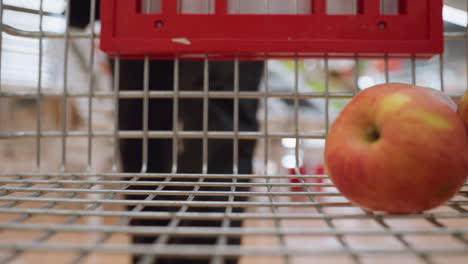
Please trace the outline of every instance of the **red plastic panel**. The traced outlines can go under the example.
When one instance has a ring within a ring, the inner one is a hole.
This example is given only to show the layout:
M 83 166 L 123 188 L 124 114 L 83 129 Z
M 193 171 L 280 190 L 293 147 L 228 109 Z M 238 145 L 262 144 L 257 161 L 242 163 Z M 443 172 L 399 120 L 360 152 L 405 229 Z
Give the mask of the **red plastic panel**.
M 148 55 L 194 54 L 199 53 L 222 54 L 238 54 L 242 56 L 262 56 L 266 53 L 276 57 L 296 55 L 305 57 L 320 56 L 324 54 L 331 56 L 344 56 L 358 53 L 364 56 L 372 56 L 384 54 L 403 56 L 415 54 L 419 57 L 428 57 L 443 52 L 442 0 L 399 0 L 398 14 L 387 15 L 381 14 L 380 0 L 358 0 L 355 15 L 326 15 L 326 0 L 311 0 L 311 14 L 228 14 L 228 0 L 214 0 L 214 14 L 189 14 L 179 13 L 178 0 L 163 0 L 159 14 L 146 14 L 141 12 L 141 0 L 102 0 L 101 17 L 102 21 L 101 48 L 110 55 L 120 54 L 125 56 Z

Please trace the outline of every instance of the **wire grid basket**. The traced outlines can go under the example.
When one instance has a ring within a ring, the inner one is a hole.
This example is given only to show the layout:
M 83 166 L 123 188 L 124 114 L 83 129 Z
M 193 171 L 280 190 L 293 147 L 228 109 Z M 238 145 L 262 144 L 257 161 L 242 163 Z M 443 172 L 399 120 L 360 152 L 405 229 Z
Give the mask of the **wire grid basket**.
M 297 58 L 293 60 L 293 90 L 279 92 L 270 90 L 270 63 L 265 63 L 262 89 L 254 92 L 243 92 L 239 84 L 239 58 L 232 61 L 234 82 L 232 91 L 210 91 L 209 73 L 210 57 L 207 53 L 203 60 L 203 91 L 180 91 L 177 80 L 173 83 L 173 91 L 149 91 L 150 59 L 145 56 L 142 73 L 143 87 L 141 91 L 120 91 L 118 78 L 114 77 L 113 90 L 97 92 L 93 87 L 97 77 L 91 70 L 96 62 L 94 49 L 89 49 L 85 91 L 68 91 L 68 53 L 77 39 L 84 40 L 91 46 L 100 35 L 94 31 L 74 32 L 67 27 L 64 33 L 46 32 L 42 26 L 43 17 L 58 15 L 43 11 L 41 1 L 39 11 L 3 4 L 0 14 L 7 10 L 22 13 L 40 13 L 39 31 L 28 31 L 1 23 L 2 36 L 13 35 L 19 38 L 35 38 L 39 46 L 37 85 L 35 91 L 0 88 L 0 99 L 35 100 L 32 129 L 2 128 L 0 137 L 3 150 L 23 145 L 23 150 L 2 161 L 0 196 L 0 263 L 36 263 L 43 260 L 52 263 L 128 263 L 131 255 L 143 256 L 139 263 L 150 263 L 162 258 L 175 257 L 184 258 L 188 264 L 195 259 L 208 259 L 211 264 L 239 257 L 242 263 L 417 263 L 468 263 L 468 188 L 466 184 L 457 196 L 439 208 L 419 214 L 395 215 L 367 211 L 353 205 L 336 190 L 325 175 L 301 174 L 300 167 L 304 141 L 311 139 L 325 139 L 331 121 L 330 106 L 333 100 L 348 100 L 358 92 L 359 56 L 354 56 L 353 87 L 351 91 L 333 91 L 329 89 L 331 58 L 315 59 L 323 64 L 324 92 L 304 92 L 299 89 L 300 70 L 305 61 Z M 64 39 L 63 85 L 59 91 L 43 89 L 43 42 L 49 39 Z M 207 173 L 209 145 L 211 139 L 232 139 L 232 174 Z M 119 147 L 117 143 L 120 138 L 135 138 L 143 140 L 141 173 L 122 173 L 119 168 Z M 172 146 L 171 173 L 154 173 L 148 171 L 148 142 L 154 139 L 170 139 Z M 233 100 L 233 131 L 209 131 L 208 102 L 213 99 Z M 202 171 L 197 173 L 179 173 L 178 155 L 181 142 L 188 139 L 197 139 L 202 141 Z M 142 131 L 119 131 L 117 110 L 122 99 L 142 99 Z M 149 130 L 149 99 L 169 99 L 173 101 L 173 127 L 168 130 Z M 203 129 L 199 131 L 185 131 L 177 121 L 179 106 L 184 99 L 197 99 L 203 102 Z M 307 133 L 301 130 L 300 101 L 314 99 L 324 102 L 323 126 Z M 258 131 L 242 131 L 238 125 L 240 100 L 254 100 L 265 104 L 258 118 L 263 121 Z M 255 172 L 251 174 L 238 174 L 239 144 L 241 140 L 258 140 Z M 274 117 L 265 105 L 278 98 L 292 100 L 292 110 L 288 117 L 287 129 L 278 132 L 272 129 Z M 274 153 L 281 139 L 293 140 L 294 173 L 271 170 L 271 162 L 282 157 Z M 67 102 L 84 98 L 87 115 L 83 129 L 72 129 L 69 123 L 71 107 Z M 48 98 L 58 98 L 60 105 L 59 125 L 55 129 L 44 126 L 43 109 Z M 99 100 L 109 101 L 111 122 L 103 126 L 95 126 L 100 104 Z M 170 242 L 176 237 L 200 237 L 214 239 L 214 244 L 181 244 Z M 436 65 L 441 89 L 445 91 L 444 70 L 448 63 L 442 55 L 429 62 Z M 166 226 L 137 226 L 128 224 L 135 218 L 168 221 Z M 130 243 L 130 235 L 157 235 L 152 244 Z M 409 60 L 409 82 L 415 84 L 419 79 L 415 57 Z M 218 226 L 181 226 L 181 221 L 220 221 Z M 468 43 L 464 32 L 445 32 L 445 39 Z M 389 57 L 384 55 L 383 81 L 390 81 Z M 180 74 L 181 59 L 175 57 L 172 70 L 176 80 Z M 119 76 L 121 62 L 118 56 L 113 64 L 114 75 Z M 144 210 L 150 206 L 164 206 L 172 209 L 165 211 Z M 71 159 L 80 159 L 85 166 L 70 168 Z M 223 208 L 218 212 L 200 212 L 192 208 Z M 13 166 L 9 162 L 28 159 L 28 165 Z M 230 238 L 243 238 L 240 245 L 229 245 Z M 54 169 L 47 167 L 47 163 L 54 158 L 59 166 Z M 145 199 L 135 200 L 125 197 L 136 194 L 144 195 Z M 234 227 L 229 224 L 241 220 L 242 227 Z M 196 198 L 216 195 L 218 200 Z M 130 189 L 134 185 L 145 186 L 144 190 Z M 11 124 L 2 112 L 3 123 Z M 216 187 L 223 191 L 212 191 L 209 187 Z M 159 197 L 177 197 L 173 199 L 155 199 Z M 8 51 L 2 46 L 0 56 Z M 96 164 L 102 162 L 110 165 L 102 167 Z M 451 94 L 455 99 L 461 94 Z M 35 165 L 25 170 L 31 162 Z

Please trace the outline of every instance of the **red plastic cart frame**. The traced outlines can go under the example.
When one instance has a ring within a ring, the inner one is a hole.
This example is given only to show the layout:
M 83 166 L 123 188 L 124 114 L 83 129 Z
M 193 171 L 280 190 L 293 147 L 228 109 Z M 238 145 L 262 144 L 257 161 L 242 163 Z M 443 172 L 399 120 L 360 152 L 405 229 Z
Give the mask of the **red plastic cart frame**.
M 231 14 L 227 12 L 227 0 L 214 0 L 214 12 L 210 14 L 187 14 L 179 12 L 179 0 L 163 0 L 160 12 L 153 15 L 140 12 L 141 0 L 102 0 L 101 17 L 102 23 L 101 48 L 111 56 L 118 54 L 129 57 L 141 55 L 206 54 L 236 54 L 242 56 L 263 56 L 267 54 L 273 57 L 292 56 L 307 57 L 324 56 L 353 56 L 358 53 L 362 56 L 373 56 L 385 54 L 392 56 L 404 57 L 414 53 L 418 57 L 428 57 L 443 52 L 443 39 L 442 0 L 399 0 L 399 13 L 392 15 L 380 14 L 380 0 L 357 0 L 356 14 L 339 15 L 327 14 L 326 0 L 311 0 L 311 14 Z

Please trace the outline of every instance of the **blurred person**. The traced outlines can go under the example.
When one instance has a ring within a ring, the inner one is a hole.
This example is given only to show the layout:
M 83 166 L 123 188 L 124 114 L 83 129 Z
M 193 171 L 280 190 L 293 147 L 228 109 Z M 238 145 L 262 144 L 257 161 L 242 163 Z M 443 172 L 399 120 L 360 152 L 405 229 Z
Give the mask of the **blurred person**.
M 233 174 L 233 139 L 208 139 L 208 159 L 207 174 Z M 147 173 L 171 173 L 172 163 L 172 139 L 148 139 L 148 150 Z M 234 99 L 208 99 L 208 131 L 233 131 Z M 202 173 L 203 157 L 202 139 L 181 139 L 182 147 L 177 159 L 178 164 L 177 173 Z M 173 99 L 149 99 L 148 128 L 152 131 L 172 131 L 173 121 Z M 143 99 L 121 99 L 119 101 L 119 129 L 125 131 L 141 131 L 143 119 Z M 211 61 L 209 65 L 209 91 L 233 91 L 234 77 L 234 61 Z M 185 131 L 203 131 L 203 99 L 179 99 L 179 119 Z M 131 139 L 123 138 L 119 139 L 122 171 L 128 173 L 134 173 L 137 177 L 142 168 L 142 139 Z M 149 90 L 172 91 L 174 78 L 173 74 L 174 62 L 169 60 L 151 60 L 149 68 Z M 143 60 L 120 60 L 119 87 L 120 91 L 143 91 Z M 179 90 L 184 91 L 203 91 L 203 61 L 181 61 L 179 69 Z M 239 85 L 241 91 L 257 91 L 263 71 L 263 61 L 239 62 Z M 256 117 L 259 100 L 239 100 L 239 131 L 258 131 L 258 125 Z M 70 0 L 70 24 L 71 28 L 84 29 L 89 23 L 90 0 Z M 239 152 L 238 165 L 238 174 L 251 174 L 253 154 L 256 144 L 256 140 L 239 140 L 238 147 Z M 170 237 L 164 244 L 205 245 L 216 245 L 217 237 L 178 237 Z M 210 263 L 210 258 L 188 259 L 172 257 L 157 257 L 156 264 L 182 263 L 199 264 Z M 196 227 L 220 227 L 222 220 L 181 220 L 177 226 Z M 130 220 L 130 226 L 169 226 L 170 219 L 142 219 L 135 217 Z M 225 213 L 226 207 L 189 207 L 186 212 L 209 213 Z M 157 242 L 158 236 L 132 235 L 132 243 L 141 244 L 151 244 Z M 181 207 L 163 206 L 145 206 L 142 211 L 165 212 L 177 212 Z M 186 201 L 189 197 L 185 195 L 157 195 L 153 200 Z M 228 196 L 204 196 L 196 195 L 192 201 L 228 201 Z M 230 187 L 200 187 L 199 191 L 231 192 Z M 193 191 L 193 187 L 183 186 L 167 186 L 162 190 Z M 152 186 L 130 186 L 127 190 L 155 190 L 159 185 Z M 200 179 L 195 174 L 193 178 L 180 178 L 174 177 L 172 181 L 196 182 Z M 227 245 L 240 245 L 241 241 L 240 237 L 228 237 Z M 220 179 L 204 178 L 203 182 L 232 182 L 231 178 Z M 143 200 L 147 195 L 135 195 L 126 195 L 126 199 Z M 230 220 L 230 227 L 241 227 L 243 222 L 239 220 Z M 139 180 L 150 181 L 163 181 L 164 178 L 139 177 Z M 238 262 L 238 258 L 229 258 L 224 263 L 234 264 Z M 248 197 L 236 196 L 234 201 L 246 201 Z M 232 208 L 233 213 L 243 212 L 245 208 Z M 235 191 L 248 191 L 248 187 L 237 187 Z M 99 19 L 99 0 L 97 0 L 96 19 Z M 133 255 L 132 262 L 137 263 L 141 257 Z M 245 179 L 238 179 L 237 182 L 249 182 Z M 127 210 L 133 210 L 135 206 L 128 206 Z M 191 5 L 191 9 L 198 7 Z

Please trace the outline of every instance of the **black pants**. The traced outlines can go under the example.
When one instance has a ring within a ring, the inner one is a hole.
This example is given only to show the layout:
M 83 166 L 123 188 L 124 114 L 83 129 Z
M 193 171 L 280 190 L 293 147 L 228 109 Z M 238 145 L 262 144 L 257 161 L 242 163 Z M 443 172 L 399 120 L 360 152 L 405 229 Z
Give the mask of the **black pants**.
M 208 173 L 233 174 L 233 139 L 208 139 Z M 172 164 L 172 139 L 150 139 L 148 143 L 148 157 L 147 172 L 170 173 Z M 234 101 L 230 99 L 209 99 L 208 108 L 208 126 L 210 131 L 233 131 L 233 115 Z M 178 156 L 178 173 L 202 173 L 202 139 L 184 139 L 181 153 Z M 149 130 L 172 130 L 173 99 L 149 99 Z M 203 127 L 203 99 L 179 99 L 179 118 L 185 131 L 201 131 Z M 232 91 L 234 82 L 234 62 L 209 62 L 209 91 Z M 119 99 L 119 124 L 121 130 L 142 130 L 142 99 Z M 179 91 L 195 90 L 199 91 L 203 90 L 203 61 L 180 61 Z M 121 139 L 120 144 L 122 167 L 125 172 L 140 172 L 142 164 L 142 139 Z M 150 61 L 150 90 L 173 90 L 173 61 Z M 121 61 L 120 74 L 120 90 L 143 90 L 143 61 Z M 240 62 L 240 91 L 255 91 L 259 84 L 263 69 L 263 62 Z M 258 127 L 256 116 L 258 99 L 241 99 L 239 103 L 239 131 L 256 131 Z M 239 140 L 239 174 L 252 174 L 252 159 L 256 140 Z M 166 244 L 183 244 L 214 245 L 217 238 L 187 237 L 170 237 Z M 170 221 L 165 219 L 141 219 L 135 218 L 129 223 L 134 226 L 167 226 Z M 182 220 L 178 226 L 217 227 L 221 226 L 221 221 L 205 220 Z M 164 257 L 159 259 L 154 263 L 209 263 L 209 259 L 181 259 Z M 225 213 L 226 207 L 189 207 L 186 212 Z M 157 236 L 132 236 L 132 243 L 146 244 L 156 242 Z M 147 206 L 142 211 L 153 211 L 174 212 L 179 211 L 181 207 Z M 196 195 L 193 201 L 228 201 L 228 196 L 200 196 Z M 174 196 L 157 195 L 154 200 L 186 200 L 188 196 Z M 180 190 L 193 191 L 193 186 L 167 186 L 162 190 Z M 230 191 L 230 187 L 201 187 L 199 191 Z M 144 190 L 155 190 L 158 186 L 130 186 L 129 189 Z M 240 237 L 232 237 L 227 240 L 229 245 L 240 245 Z M 146 195 L 127 195 L 127 199 L 141 200 L 146 198 Z M 214 181 L 232 182 L 232 178 L 226 179 L 204 179 L 205 182 Z M 243 222 L 237 220 L 229 222 L 231 227 L 240 227 Z M 173 181 L 198 181 L 198 178 L 184 179 L 173 179 Z M 236 196 L 234 201 L 246 201 L 247 197 Z M 247 187 L 238 187 L 235 191 L 248 191 Z M 237 263 L 237 258 L 226 260 L 226 263 Z M 140 178 L 141 180 L 165 180 L 158 178 Z M 233 208 L 232 212 L 243 212 L 243 208 Z M 133 256 L 134 264 L 139 260 L 139 256 Z M 129 206 L 127 210 L 132 210 L 134 206 Z M 238 182 L 247 182 L 239 179 Z
M 233 139 L 209 139 L 208 144 L 208 173 L 231 174 L 233 167 Z M 172 162 L 172 139 L 150 139 L 147 172 L 170 173 Z M 209 131 L 233 131 L 233 99 L 209 99 Z M 178 173 L 200 173 L 202 169 L 202 139 L 197 139 L 183 140 L 183 151 L 178 157 Z M 172 99 L 150 99 L 149 104 L 149 130 L 172 130 Z M 121 130 L 142 130 L 142 99 L 119 99 L 119 124 Z M 180 99 L 179 108 L 180 113 L 179 118 L 182 122 L 184 130 L 202 130 L 203 118 L 203 104 L 201 99 Z M 213 91 L 233 91 L 233 62 L 210 62 L 209 88 Z M 125 172 L 139 172 L 142 164 L 142 139 L 121 139 L 120 143 L 122 167 Z M 150 90 L 173 90 L 173 61 L 151 61 L 150 66 Z M 199 61 L 182 61 L 180 67 L 180 90 L 203 90 L 203 63 Z M 143 61 L 121 61 L 120 90 L 143 90 Z M 240 62 L 240 90 L 253 91 L 257 89 L 262 74 L 263 62 Z M 258 100 L 239 100 L 239 131 L 257 131 L 256 115 Z M 83 29 L 89 22 L 90 0 L 70 0 L 70 26 Z M 239 143 L 239 173 L 248 174 L 252 172 L 252 157 L 256 141 L 242 139 Z M 167 243 L 180 244 L 204 244 L 213 245 L 217 238 L 171 237 Z M 196 220 L 182 220 L 178 226 L 192 226 L 219 227 L 222 221 Z M 155 263 L 183 263 L 188 264 L 209 263 L 209 259 L 195 259 L 159 258 Z M 169 220 L 148 220 L 135 218 L 129 223 L 134 226 L 168 226 Z M 222 207 L 215 208 L 189 207 L 187 212 L 225 212 L 226 208 Z M 146 206 L 142 211 L 159 211 L 170 212 L 179 211 L 179 207 Z M 132 243 L 154 243 L 158 237 L 144 236 L 132 236 Z M 227 201 L 227 196 L 195 196 L 194 201 Z M 155 197 L 156 200 L 186 200 L 188 196 L 164 196 L 160 195 Z M 199 191 L 230 191 L 230 187 L 202 187 Z M 128 189 L 155 190 L 156 186 L 132 186 Z M 163 190 L 192 190 L 191 187 L 171 186 Z M 240 245 L 240 238 L 232 237 L 227 242 L 231 245 Z M 127 195 L 127 199 L 145 199 L 146 195 Z M 100 0 L 96 0 L 96 19 L 99 19 Z M 230 221 L 231 227 L 238 227 L 242 225 L 242 221 Z M 233 179 L 217 179 L 213 181 L 231 182 Z M 237 196 L 235 201 L 244 201 L 248 198 Z M 238 262 L 235 258 L 225 261 L 230 264 Z M 197 177 L 192 179 L 173 179 L 187 181 L 198 181 Z M 233 212 L 242 212 L 244 208 L 233 208 Z M 247 191 L 249 188 L 237 188 L 236 191 Z M 134 256 L 132 262 L 137 263 L 139 256 Z M 163 180 L 142 178 L 139 180 Z M 134 210 L 131 205 L 127 210 Z

